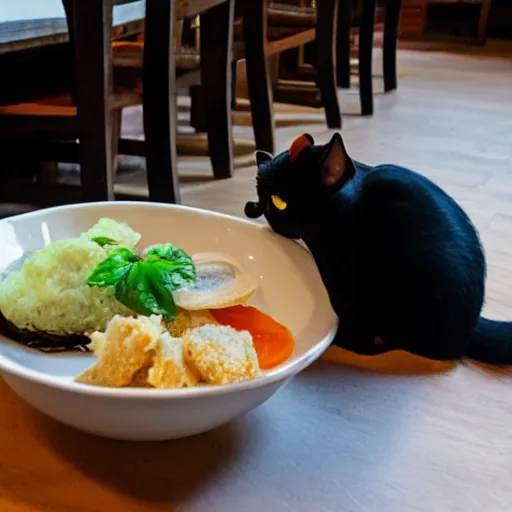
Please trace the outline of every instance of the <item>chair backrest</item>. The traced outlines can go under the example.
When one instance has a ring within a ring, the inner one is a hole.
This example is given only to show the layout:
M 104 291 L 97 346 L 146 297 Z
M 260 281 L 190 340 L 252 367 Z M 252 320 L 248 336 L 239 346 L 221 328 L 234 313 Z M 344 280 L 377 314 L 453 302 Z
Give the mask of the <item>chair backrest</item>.
M 77 75 L 76 62 L 82 59 L 81 53 L 86 49 L 79 47 L 76 35 L 75 13 L 78 3 L 80 3 L 79 8 L 83 9 L 88 0 L 61 0 L 65 13 L 68 30 L 70 44 L 72 48 L 75 59 L 75 74 L 74 80 L 75 86 L 72 91 L 76 91 Z M 103 0 L 106 2 L 110 1 L 111 7 L 122 4 L 135 3 L 141 0 Z M 112 14 L 110 11 L 109 15 L 110 23 L 110 27 L 103 27 L 107 29 L 102 35 L 110 34 L 109 39 L 112 37 Z

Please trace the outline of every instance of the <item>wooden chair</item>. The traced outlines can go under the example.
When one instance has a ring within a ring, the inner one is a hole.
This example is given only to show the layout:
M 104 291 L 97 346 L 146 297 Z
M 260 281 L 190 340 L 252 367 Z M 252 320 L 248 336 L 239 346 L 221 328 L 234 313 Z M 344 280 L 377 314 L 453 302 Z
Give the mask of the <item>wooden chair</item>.
M 384 91 L 388 92 L 397 88 L 397 79 L 396 56 L 399 23 L 402 0 L 382 0 L 378 6 L 376 0 L 359 0 L 354 10 L 352 0 L 341 0 L 340 8 L 338 12 L 337 59 L 338 85 L 343 88 L 350 88 L 350 78 L 351 34 L 357 33 L 359 37 L 358 56 L 359 91 L 360 95 L 361 111 L 363 116 L 373 115 L 374 108 L 373 101 L 373 77 L 372 73 L 373 59 L 374 34 L 376 23 L 382 25 L 384 33 L 383 50 L 383 63 Z
M 191 1 L 179 12 L 176 3 L 168 0 L 152 0 L 146 3 L 146 35 L 135 73 L 126 72 L 131 66 L 126 61 L 126 50 L 121 47 L 121 53 L 111 49 L 112 23 L 112 4 L 104 0 L 63 0 L 70 30 L 70 40 L 75 52 L 76 74 L 74 93 L 42 98 L 38 101 L 0 107 L 0 139 L 3 147 L 13 149 L 30 148 L 40 152 L 40 157 L 49 161 L 79 161 L 81 165 L 81 189 L 50 183 L 44 174 L 34 184 L 31 177 L 23 183 L 3 183 L 0 200 L 21 201 L 41 205 L 82 201 L 113 200 L 113 159 L 117 149 L 122 108 L 143 102 L 145 141 L 143 153 L 146 159 L 150 201 L 180 202 L 176 161 L 176 60 L 180 70 L 178 79 L 200 74 L 204 84 L 210 84 L 214 75 L 211 62 L 204 68 L 190 70 L 190 57 L 176 59 L 174 26 L 176 18 L 196 14 L 202 9 L 220 2 Z M 208 117 L 217 134 L 224 133 L 225 146 L 211 145 L 212 163 L 218 174 L 229 175 L 231 162 L 231 121 L 229 112 L 228 59 L 233 6 L 230 0 L 213 7 L 205 16 L 205 40 L 203 62 L 216 61 L 215 84 L 210 87 L 210 95 L 227 90 L 225 104 L 218 100 L 210 109 Z M 223 51 L 226 64 L 224 87 L 220 83 L 222 56 Z M 216 31 L 223 21 L 227 29 L 219 36 Z M 121 141 L 120 150 L 130 148 L 129 142 Z M 140 76 L 144 85 L 144 95 L 141 99 Z M 113 74 L 112 60 L 120 65 Z
M 305 41 L 317 39 L 321 63 L 318 74 L 318 89 L 313 92 L 314 98 L 308 103 L 318 107 L 324 105 L 328 125 L 333 128 L 341 126 L 340 111 L 336 93 L 335 74 L 335 20 L 333 16 L 338 0 L 323 0 L 323 7 L 312 18 L 310 12 L 304 17 L 290 16 L 290 12 L 296 14 L 297 9 L 271 3 L 267 0 L 236 0 L 235 9 L 234 42 L 232 65 L 233 85 L 236 85 L 236 65 L 239 60 L 245 59 L 251 113 L 256 145 L 258 149 L 267 151 L 273 154 L 275 150 L 273 104 L 273 99 L 291 103 L 304 101 L 297 95 L 286 91 L 275 81 L 276 76 L 274 68 L 274 85 L 280 86 L 272 87 L 272 71 L 268 61 L 278 62 L 279 55 L 287 49 L 299 46 Z M 192 110 L 196 129 L 201 132 L 201 106 L 204 102 L 196 90 L 192 96 Z M 236 90 L 232 90 L 233 108 L 236 108 Z
M 273 2 L 265 1 L 264 15 L 261 19 L 263 25 L 260 32 L 265 34 L 265 56 L 273 67 L 270 71 L 274 101 L 318 107 L 324 107 L 328 128 L 341 128 L 341 117 L 336 88 L 335 64 L 336 42 L 336 16 L 339 0 L 319 0 L 317 9 L 301 8 L 299 0 L 281 0 Z M 302 46 L 314 40 L 317 50 L 317 64 L 313 78 L 316 86 L 305 90 L 292 84 L 279 80 L 279 68 L 280 56 L 287 50 Z M 251 92 L 251 80 L 255 77 L 250 72 L 250 65 L 247 60 L 248 87 Z M 235 41 L 237 41 L 237 29 L 235 25 Z
M 362 115 L 373 115 L 373 84 L 372 69 L 374 33 L 375 29 L 384 29 L 383 62 L 384 88 L 386 92 L 396 89 L 397 85 L 396 68 L 396 51 L 401 0 L 354 0 L 339 0 L 339 5 L 337 17 L 337 38 L 336 61 L 337 85 L 342 88 L 350 88 L 352 44 L 354 40 L 358 39 L 358 64 L 360 103 Z M 306 81 L 316 66 L 316 53 L 311 52 L 311 48 L 306 47 L 302 54 L 306 56 L 306 65 L 298 57 L 298 53 L 288 56 L 285 67 L 280 70 L 280 76 Z
M 231 93 L 230 98 L 232 110 L 236 109 L 236 66 L 238 61 L 245 57 L 247 69 L 251 111 L 256 147 L 274 154 L 275 145 L 274 136 L 274 122 L 269 72 L 267 61 L 266 21 L 267 17 L 268 0 L 235 0 L 235 17 L 232 56 L 230 62 Z M 206 131 L 206 124 L 208 102 L 206 98 L 207 87 L 191 87 L 191 123 L 198 133 Z M 200 41 L 204 43 L 204 27 L 201 19 L 200 24 Z M 195 36 L 188 35 L 189 39 Z
M 193 47 L 181 44 L 181 35 L 176 36 L 178 50 L 175 55 L 176 69 L 176 79 L 172 95 L 176 96 L 178 90 L 190 88 L 194 90 L 202 84 L 204 92 L 204 130 L 207 135 L 209 152 L 215 179 L 228 178 L 232 176 L 233 168 L 233 150 L 230 103 L 230 61 L 232 38 L 233 0 L 228 0 L 200 14 L 202 31 L 199 51 Z M 122 43 L 114 43 L 114 63 L 132 75 L 140 90 L 147 89 L 145 81 L 152 78 L 145 75 L 141 82 L 141 71 L 145 66 L 144 59 L 154 54 L 145 50 L 148 40 L 154 36 L 147 29 L 138 42 Z M 147 142 L 120 140 L 119 152 L 123 154 L 133 154 L 147 157 Z M 146 104 L 144 102 L 144 130 L 159 130 L 159 123 L 153 123 L 147 115 Z M 153 95 L 145 100 L 154 102 L 155 114 L 157 109 L 161 111 L 158 105 L 158 95 Z M 177 143 L 175 127 L 174 134 Z M 177 175 L 177 169 L 172 173 Z M 161 89 L 159 94 L 165 93 Z
M 85 2 L 76 2 L 76 15 L 81 21 L 74 29 L 74 36 L 77 41 L 76 56 L 80 63 L 77 67 L 76 86 L 73 101 L 70 95 L 47 96 L 28 102 L 20 101 L 13 105 L 4 105 L 0 110 L 0 136 L 3 148 L 22 153 L 22 149 L 36 151 L 43 146 L 51 153 L 55 146 L 55 141 L 80 139 L 79 147 L 74 149 L 80 151 L 81 173 L 81 190 L 73 190 L 69 202 L 80 200 L 92 201 L 113 199 L 112 166 L 112 113 L 123 107 L 137 103 L 139 99 L 137 94 L 113 86 L 109 76 L 111 65 L 110 43 L 112 28 L 112 12 L 102 0 L 91 0 L 84 9 Z M 56 186 L 50 190 L 44 175 L 39 183 L 3 183 L 1 191 L 3 200 L 20 201 L 38 204 L 47 202 L 51 204 L 58 198 L 62 201 L 66 194 Z M 53 146 L 50 150 L 45 146 L 43 139 Z

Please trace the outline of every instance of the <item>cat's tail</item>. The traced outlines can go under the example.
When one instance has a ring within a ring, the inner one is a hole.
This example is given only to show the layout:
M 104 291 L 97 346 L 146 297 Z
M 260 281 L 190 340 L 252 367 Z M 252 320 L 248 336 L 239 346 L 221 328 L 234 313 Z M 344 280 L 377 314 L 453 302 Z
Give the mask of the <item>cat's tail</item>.
M 489 319 L 480 318 L 476 328 L 471 336 L 469 346 L 467 350 L 466 356 L 470 358 L 478 361 L 495 365 L 512 365 L 512 322 L 487 320 Z

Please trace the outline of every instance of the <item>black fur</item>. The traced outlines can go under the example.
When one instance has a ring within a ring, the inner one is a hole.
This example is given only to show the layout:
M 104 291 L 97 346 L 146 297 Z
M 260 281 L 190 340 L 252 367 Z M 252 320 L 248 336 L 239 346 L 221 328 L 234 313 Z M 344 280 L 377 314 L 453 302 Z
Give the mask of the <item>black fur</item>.
M 375 354 L 395 349 L 401 349 L 432 359 L 447 360 L 469 357 L 494 364 L 512 364 L 512 322 L 495 322 L 479 317 L 484 303 L 486 270 L 485 259 L 477 232 L 468 217 L 452 198 L 428 179 L 410 170 L 393 165 L 366 166 L 350 159 L 345 150 L 341 137 L 337 133 L 326 146 L 313 145 L 302 150 L 295 161 L 291 163 L 288 150 L 273 158 L 260 156 L 257 180 L 258 202 L 246 204 L 246 215 L 253 218 L 264 214 L 272 228 L 283 236 L 303 240 L 313 255 L 339 321 L 339 329 L 333 343 L 360 354 Z M 334 183 L 327 184 L 321 176 L 339 163 L 344 170 Z M 275 194 L 288 204 L 284 211 L 278 210 L 270 200 Z

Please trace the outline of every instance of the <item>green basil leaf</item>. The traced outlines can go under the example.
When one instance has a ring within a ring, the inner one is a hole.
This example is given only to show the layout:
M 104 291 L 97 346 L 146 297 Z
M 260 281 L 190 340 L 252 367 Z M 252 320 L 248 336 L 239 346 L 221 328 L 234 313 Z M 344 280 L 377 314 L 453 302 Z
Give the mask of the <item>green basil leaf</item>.
M 150 279 L 152 286 L 153 297 L 155 297 L 160 309 L 162 315 L 165 320 L 170 321 L 174 320 L 177 316 L 178 311 L 172 293 L 173 289 L 172 276 L 149 262 L 144 262 L 146 272 Z
M 109 258 L 114 258 L 117 260 L 115 261 L 136 262 L 141 260 L 135 253 L 128 249 L 121 247 L 113 249 L 109 253 Z
M 139 260 L 137 255 L 125 248 L 116 248 L 109 253 L 108 257 L 97 265 L 90 274 L 87 280 L 87 284 L 90 286 L 96 286 L 103 287 L 116 285 L 129 271 L 132 265 Z
M 164 260 L 157 260 L 155 261 L 151 261 L 151 264 L 167 275 L 171 289 L 174 291 L 189 285 L 196 281 L 196 271 L 195 266 L 187 264 L 180 265 L 175 263 Z
M 171 278 L 170 283 L 174 291 L 196 281 L 196 269 L 191 257 L 181 249 L 171 244 L 160 244 L 150 249 L 147 253 L 147 260 L 156 265 L 160 270 L 168 272 Z
M 151 310 L 145 307 L 144 302 L 141 303 L 140 296 L 148 287 L 143 269 L 140 265 L 141 262 L 137 262 L 132 264 L 129 270 L 116 285 L 115 290 L 115 295 L 116 299 L 130 309 L 140 314 L 145 315 L 151 314 Z
M 172 294 L 172 290 L 170 276 L 149 261 L 139 261 L 133 263 L 129 271 L 117 284 L 115 290 L 115 296 L 120 302 L 130 309 L 140 314 L 145 315 L 155 314 L 160 315 L 167 321 L 171 321 L 177 317 L 177 309 Z
M 172 262 L 177 261 L 186 260 L 192 262 L 190 256 L 181 249 L 169 243 L 165 243 L 156 245 L 147 251 L 147 259 L 164 259 Z
M 100 236 L 101 237 L 95 237 L 91 239 L 94 242 L 103 247 L 106 245 L 118 245 L 118 242 L 108 237 L 104 237 Z

